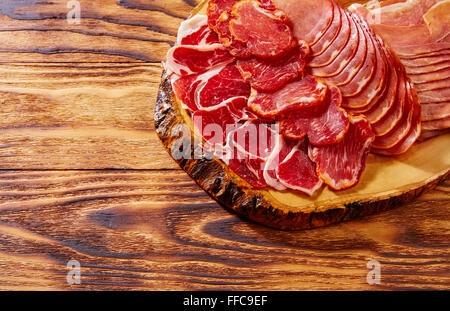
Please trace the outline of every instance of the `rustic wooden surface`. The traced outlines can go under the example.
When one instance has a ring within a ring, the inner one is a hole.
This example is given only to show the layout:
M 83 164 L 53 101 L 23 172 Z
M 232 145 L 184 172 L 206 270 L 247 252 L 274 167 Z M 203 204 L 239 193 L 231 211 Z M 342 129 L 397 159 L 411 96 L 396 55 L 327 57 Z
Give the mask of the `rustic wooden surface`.
M 166 153 L 157 138 L 153 126 L 154 105 L 161 74 L 160 62 L 174 40 L 178 26 L 199 0 L 80 0 L 82 18 L 80 24 L 67 24 L 67 0 L 0 1 L 0 290 L 37 289 L 75 290 L 80 289 L 110 290 L 116 289 L 164 290 L 230 289 L 247 290 L 292 290 L 449 289 L 450 279 L 450 180 L 412 203 L 381 214 L 327 228 L 297 232 L 278 231 L 242 220 L 216 204 L 179 169 Z M 381 285 L 370 285 L 366 283 L 367 262 L 372 259 L 381 262 Z M 81 284 L 66 284 L 67 262 L 73 259 L 81 262 Z

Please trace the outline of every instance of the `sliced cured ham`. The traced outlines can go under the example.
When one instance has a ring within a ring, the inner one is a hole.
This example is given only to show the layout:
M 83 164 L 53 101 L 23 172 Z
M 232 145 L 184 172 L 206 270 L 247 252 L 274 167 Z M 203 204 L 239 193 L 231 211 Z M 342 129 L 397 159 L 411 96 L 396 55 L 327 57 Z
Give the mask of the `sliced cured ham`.
M 213 74 L 207 79 L 197 86 L 196 93 L 194 98 L 196 106 L 200 108 L 203 108 L 215 106 L 232 97 L 241 96 L 248 98 L 250 94 L 250 87 L 242 78 L 238 69 L 234 64 L 230 64 L 222 68 L 215 70 L 216 74 Z
M 333 2 L 333 13 L 332 20 L 330 24 L 326 29 L 323 34 L 318 37 L 316 41 L 310 43 L 311 57 L 320 55 L 332 44 L 339 34 L 342 26 L 343 21 L 342 10 Z
M 264 169 L 267 161 L 276 145 L 276 131 L 273 130 L 271 125 L 249 121 L 231 131 L 228 135 L 226 148 L 228 152 L 227 158 L 225 159 L 229 167 L 238 175 L 255 188 L 263 188 L 267 187 L 264 177 Z
M 317 173 L 324 182 L 331 188 L 335 190 L 341 190 L 356 186 L 365 167 L 365 162 L 375 137 L 371 130 L 369 122 L 363 117 L 352 117 L 350 120 L 350 126 L 348 131 L 343 140 L 336 144 L 324 146 L 318 146 L 310 147 L 309 153 L 311 160 L 317 164 Z
M 191 18 L 181 23 L 180 27 L 178 31 L 177 40 L 177 45 L 204 45 L 216 43 L 219 43 L 217 34 L 208 27 L 207 20 L 207 16 L 202 14 L 197 14 Z
M 374 70 L 371 68 L 374 68 L 376 60 L 375 48 L 371 39 L 363 30 L 362 26 L 359 22 L 355 24 L 358 26 L 360 44 L 358 45 L 358 49 L 356 53 L 347 63 L 343 63 L 343 69 L 338 73 L 327 78 L 327 80 L 334 84 L 338 86 L 344 85 L 350 82 L 360 71 L 363 73 L 367 73 L 366 76 L 370 76 Z M 362 77 L 360 81 L 368 78 Z
M 259 1 L 255 0 L 242 0 L 233 7 L 232 16 L 229 27 L 233 37 L 237 41 L 246 45 L 251 54 L 261 57 L 271 57 L 282 54 L 291 48 L 293 41 L 293 35 L 291 30 L 286 21 L 286 17 L 282 11 L 278 10 L 268 10 L 263 7 Z
M 237 66 L 245 80 L 255 89 L 261 91 L 270 91 L 278 89 L 291 80 L 299 76 L 303 71 L 305 64 L 305 58 L 309 51 L 308 45 L 303 41 L 299 41 L 298 45 L 282 57 L 275 59 L 265 59 L 254 57 L 246 59 L 238 60 Z
M 321 77 L 327 77 L 334 76 L 340 73 L 348 64 L 352 60 L 356 53 L 359 48 L 359 45 L 362 45 L 362 49 L 366 49 L 366 43 L 364 35 L 356 23 L 351 14 L 346 12 L 347 17 L 349 21 L 350 27 L 350 31 L 348 39 L 345 44 L 343 49 L 339 51 L 333 51 L 329 60 L 316 68 L 312 68 L 312 74 Z M 318 56 L 311 61 L 317 60 Z
M 233 39 L 230 29 L 231 13 L 225 11 L 219 18 L 216 24 L 215 29 L 219 37 L 219 41 L 227 47 L 231 55 L 241 58 L 246 58 L 252 56 L 246 45 L 239 42 Z
M 307 194 L 311 196 L 318 190 L 320 189 L 323 183 L 316 173 L 316 166 L 311 160 L 308 155 L 308 145 L 306 140 L 303 140 L 294 147 L 279 166 L 277 170 L 277 176 L 279 181 L 287 188 L 299 191 Z
M 284 184 L 280 182 L 277 175 L 277 171 L 280 164 L 289 155 L 291 151 L 299 142 L 295 140 L 287 140 L 281 135 L 277 135 L 275 147 L 273 149 L 271 154 L 267 159 L 263 174 L 266 184 L 277 190 L 286 190 L 287 188 Z
M 404 3 L 388 3 L 381 8 L 375 8 L 370 5 L 359 6 L 358 11 L 363 17 L 383 12 L 377 22 L 370 18 L 366 19 L 392 48 L 400 58 L 406 69 L 408 76 L 414 84 L 414 88 L 417 92 L 421 104 L 436 104 L 450 100 L 450 75 L 448 71 L 450 67 L 450 24 L 448 20 L 450 13 L 450 0 L 409 0 Z M 433 113 L 431 106 L 423 109 L 422 117 L 425 121 L 421 125 L 426 128 L 444 129 L 450 125 L 443 121 L 436 121 L 445 118 L 445 113 L 440 116 L 443 106 L 433 106 L 438 109 Z M 397 148 L 397 150 L 404 150 L 407 148 Z M 410 137 L 416 137 L 412 133 Z
M 414 100 L 414 113 L 412 118 L 413 122 L 409 131 L 407 135 L 394 146 L 388 149 L 379 149 L 373 148 L 372 152 L 382 155 L 391 156 L 396 156 L 401 155 L 408 151 L 420 137 L 422 129 L 421 124 L 420 118 L 421 112 L 421 106 Z
M 408 113 L 407 106 L 410 110 L 411 106 L 404 103 L 407 101 L 407 86 L 404 74 L 400 73 L 399 76 L 399 80 L 397 92 L 393 102 L 386 112 L 383 112 L 384 116 L 372 123 L 372 129 L 374 133 L 378 136 L 384 136 L 388 134 L 400 121 L 404 115 Z M 376 119 L 371 113 L 367 113 L 371 118 Z M 379 103 L 380 106 L 385 104 Z
M 322 81 L 311 76 L 306 76 L 302 79 L 293 81 L 287 84 L 280 89 L 274 92 L 263 92 L 253 89 L 249 100 L 248 105 L 254 112 L 263 117 L 273 117 L 279 115 L 285 111 L 293 110 L 305 107 L 309 107 L 317 105 L 323 101 L 326 95 L 327 85 Z
M 195 46 L 187 45 L 175 46 L 168 51 L 165 64 L 167 72 L 183 76 L 192 74 L 201 73 L 219 66 L 233 62 L 233 58 L 224 46 L 220 44 L 212 44 L 210 45 Z
M 195 102 L 195 92 L 198 86 L 202 81 L 198 75 L 190 75 L 183 77 L 177 77 L 174 79 L 172 79 L 172 88 L 175 94 L 180 101 L 184 109 L 188 109 L 191 111 L 196 111 L 199 109 Z
M 450 102 L 443 102 L 445 103 L 426 104 L 422 104 L 422 121 L 428 121 L 437 120 L 445 118 L 450 117 Z
M 333 39 L 322 53 L 311 58 L 308 63 L 308 66 L 313 68 L 318 67 L 322 67 L 327 65 L 331 63 L 341 52 L 346 47 L 349 42 L 353 29 L 353 35 L 356 36 L 357 34 L 356 30 L 350 21 L 348 14 L 343 10 L 339 6 L 338 8 L 341 12 L 341 27 L 340 27 L 336 37 Z
M 193 113 L 192 118 L 195 128 L 206 141 L 212 146 L 218 144 L 222 146 L 226 143 L 227 134 L 230 130 L 230 127 L 237 123 L 243 116 L 242 112 L 247 105 L 247 97 L 233 97 L 212 108 L 200 110 Z
M 450 127 L 450 117 L 446 117 L 441 119 L 428 121 L 422 122 L 422 128 L 425 130 L 436 130 L 445 129 Z
M 239 0 L 209 0 L 208 3 L 207 13 L 208 17 L 208 25 L 213 29 L 215 29 L 219 18 L 223 13 L 231 13 L 231 11 L 233 7 Z
M 349 127 L 349 119 L 345 110 L 341 109 L 342 98 L 338 87 L 330 87 L 328 91 L 327 98 L 323 102 L 316 106 L 304 108 L 289 112 L 282 116 L 280 123 L 280 132 L 285 136 L 291 139 L 301 139 L 307 136 L 310 143 L 314 145 L 327 145 L 337 143 L 343 139 Z
M 329 26 L 333 13 L 333 2 L 330 0 L 304 0 L 300 1 L 296 0 L 271 0 L 277 8 L 285 12 L 288 18 L 293 23 L 293 33 L 296 38 L 304 40 L 310 44 L 317 40 Z

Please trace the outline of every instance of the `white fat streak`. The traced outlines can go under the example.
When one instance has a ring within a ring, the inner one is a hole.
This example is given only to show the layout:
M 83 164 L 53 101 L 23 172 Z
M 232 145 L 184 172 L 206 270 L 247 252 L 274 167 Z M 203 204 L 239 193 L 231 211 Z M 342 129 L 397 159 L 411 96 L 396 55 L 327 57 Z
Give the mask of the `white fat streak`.
M 178 30 L 177 39 L 176 45 L 180 45 L 182 39 L 191 34 L 194 33 L 204 26 L 207 25 L 207 15 L 201 14 L 197 14 L 193 16 L 193 17 L 182 22 Z
M 267 184 L 275 189 L 280 191 L 285 190 L 288 188 L 285 186 L 277 179 L 272 178 L 269 174 L 269 170 L 275 170 L 275 174 L 277 175 L 276 173 L 276 169 L 279 164 L 279 154 L 284 145 L 284 141 L 281 135 L 278 134 L 276 144 L 271 154 L 267 160 L 263 173 L 263 176 Z

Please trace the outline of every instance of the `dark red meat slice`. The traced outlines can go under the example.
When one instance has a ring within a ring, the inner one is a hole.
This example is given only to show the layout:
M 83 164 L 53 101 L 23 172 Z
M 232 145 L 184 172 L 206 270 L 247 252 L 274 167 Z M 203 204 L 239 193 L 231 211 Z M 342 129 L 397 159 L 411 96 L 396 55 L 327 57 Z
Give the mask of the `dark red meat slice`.
M 207 79 L 198 86 L 196 92 L 195 101 L 196 107 L 203 108 L 215 106 L 232 97 L 240 96 L 249 97 L 250 93 L 250 88 L 247 83 L 243 80 L 237 68 L 234 64 L 230 64 L 220 69 L 216 69 L 216 74 L 211 74 L 211 77 Z
M 217 22 L 219 18 L 224 12 L 231 13 L 231 11 L 233 7 L 239 0 L 209 0 L 208 3 L 207 13 L 208 17 L 208 25 L 213 29 L 215 29 Z
M 180 27 L 178 31 L 177 40 L 177 45 L 203 45 L 208 44 L 219 43 L 217 34 L 208 27 L 207 20 L 207 16 L 200 14 L 198 14 L 185 21 L 181 23 Z
M 285 136 L 291 139 L 301 139 L 307 136 L 310 143 L 314 145 L 324 145 L 333 144 L 343 139 L 349 127 L 349 121 L 346 111 L 340 108 L 342 98 L 338 87 L 329 87 L 327 97 L 323 102 L 316 106 L 301 109 L 286 113 L 282 117 L 280 123 L 280 132 Z
M 333 15 L 331 24 L 325 29 L 325 33 L 319 37 L 317 41 L 310 44 L 311 53 L 311 57 L 317 56 L 322 54 L 335 40 L 338 36 L 340 32 L 342 25 L 344 16 L 341 9 L 337 5 L 333 0 Z
M 220 44 L 210 44 L 212 45 L 192 46 L 187 45 L 175 46 L 168 51 L 166 64 L 165 65 L 169 73 L 174 73 L 181 76 L 204 72 L 216 67 L 233 62 L 233 58 L 224 46 Z
M 230 127 L 237 123 L 243 116 L 242 111 L 247 105 L 247 97 L 233 97 L 219 105 L 209 109 L 199 110 L 193 113 L 192 119 L 195 128 L 204 139 L 212 146 L 216 144 L 223 145 L 226 143 L 227 132 L 230 132 Z
M 265 162 L 270 155 L 276 143 L 277 132 L 275 124 L 269 124 L 258 121 L 248 121 L 229 134 L 227 143 L 230 147 L 234 147 L 240 151 L 240 155 L 245 155 L 252 158 L 260 158 Z
M 316 191 L 320 189 L 323 183 L 317 175 L 315 165 L 308 156 L 308 145 L 306 139 L 296 145 L 279 166 L 277 170 L 277 175 L 280 182 L 286 187 L 290 189 L 299 191 L 312 196 Z
M 335 190 L 343 190 L 355 186 L 359 181 L 361 175 L 365 168 L 365 164 L 367 156 L 370 151 L 374 138 L 369 122 L 363 117 L 352 117 L 349 129 L 343 140 L 336 144 L 318 147 L 319 146 L 310 146 L 310 158 L 317 164 L 317 172 L 321 179 L 331 188 Z
M 333 2 L 329 0 L 271 0 L 277 8 L 285 12 L 289 20 L 293 22 L 293 28 L 294 36 L 305 41 L 310 44 L 317 40 L 329 26 L 333 13 Z
M 261 92 L 253 89 L 248 104 L 251 109 L 259 115 L 263 117 L 272 117 L 283 113 L 284 111 L 298 109 L 304 107 L 308 107 L 317 105 L 323 101 L 325 97 L 327 89 L 327 85 L 320 80 L 311 76 L 306 76 L 300 80 L 295 80 L 285 85 L 280 89 L 274 92 Z
M 259 57 L 271 57 L 279 55 L 285 52 L 291 48 L 293 41 L 293 37 L 292 32 L 286 21 L 286 17 L 282 11 L 278 10 L 274 11 L 265 9 L 257 0 L 242 0 L 233 7 L 232 16 L 230 23 L 230 30 L 234 39 L 247 45 L 247 47 L 252 54 Z
M 237 61 L 237 66 L 245 80 L 255 89 L 261 91 L 271 91 L 279 88 L 302 73 L 305 65 L 305 58 L 308 52 L 308 45 L 303 41 L 299 41 L 298 46 L 294 48 L 285 55 L 276 59 L 266 59 L 254 57 Z
M 342 19 L 342 23 L 341 27 L 337 36 L 320 55 L 315 56 L 311 57 L 307 65 L 313 68 L 318 67 L 322 67 L 330 64 L 334 59 L 339 56 L 349 42 L 350 37 L 352 32 L 356 35 L 354 26 L 350 21 L 348 14 L 343 9 L 339 7 L 339 9 L 341 12 Z
M 228 153 L 226 161 L 229 167 L 238 175 L 255 188 L 262 188 L 267 187 L 264 177 L 264 170 L 267 160 L 276 144 L 277 133 L 272 129 L 272 125 L 249 121 L 229 133 L 227 140 L 227 145 Z
M 391 123 L 396 124 L 390 131 L 383 135 L 379 135 L 377 131 L 377 123 L 373 124 L 372 126 L 377 136 L 372 146 L 377 149 L 388 149 L 394 146 L 405 137 L 408 133 L 410 129 L 413 122 L 414 103 L 412 101 L 409 95 L 410 84 L 406 82 L 406 93 L 404 102 L 401 113 L 401 118 Z M 388 113 L 387 116 L 391 116 Z
M 294 140 L 287 140 L 281 135 L 277 135 L 276 139 L 276 143 L 273 149 L 271 155 L 267 159 L 263 174 L 266 184 L 277 190 L 286 190 L 287 188 L 278 180 L 277 171 L 280 164 L 290 153 L 294 146 L 298 144 L 298 141 Z
M 312 69 L 312 74 L 317 76 L 324 77 L 334 76 L 340 73 L 344 68 L 352 59 L 355 55 L 357 51 L 360 44 L 365 44 L 366 41 L 360 40 L 360 35 L 364 35 L 360 31 L 356 23 L 349 12 L 346 12 L 350 25 L 350 34 L 347 42 L 342 50 L 335 56 L 333 54 L 329 61 L 324 64 Z
M 234 40 L 230 31 L 230 26 L 229 28 L 231 17 L 229 12 L 224 12 L 219 18 L 216 24 L 215 30 L 218 32 L 220 42 L 226 46 L 231 54 L 236 57 L 241 58 L 246 58 L 251 56 L 250 52 L 246 45 Z
M 193 111 L 199 110 L 195 102 L 195 92 L 198 86 L 202 81 L 198 75 L 188 75 L 190 76 L 178 77 L 172 80 L 172 88 L 178 100 L 180 100 L 184 108 Z

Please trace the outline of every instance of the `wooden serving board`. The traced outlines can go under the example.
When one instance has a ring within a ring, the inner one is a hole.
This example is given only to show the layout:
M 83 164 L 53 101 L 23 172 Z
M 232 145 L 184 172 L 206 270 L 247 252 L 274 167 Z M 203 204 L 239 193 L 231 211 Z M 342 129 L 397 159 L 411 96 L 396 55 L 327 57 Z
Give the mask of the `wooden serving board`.
M 162 146 L 155 131 L 153 117 L 161 76 L 161 62 L 175 39 L 177 28 L 199 1 L 168 0 L 160 1 L 130 0 L 80 0 L 82 15 L 80 24 L 68 24 L 64 18 L 68 11 L 66 0 L 43 1 L 25 0 L 21 1 L 0 1 L 0 249 L 0 290 L 132 290 L 360 290 L 449 289 L 450 180 L 446 179 L 434 189 L 395 209 L 332 226 L 295 232 L 275 230 L 240 218 L 217 204 L 170 158 Z M 378 260 L 381 265 L 381 284 L 369 285 L 366 281 L 368 260 Z M 78 260 L 81 265 L 81 284 L 67 284 L 68 260 Z
M 178 147 L 180 139 L 179 132 L 192 134 L 184 139 L 183 147 L 192 143 L 192 152 L 188 154 L 189 158 L 177 159 L 178 164 L 214 199 L 226 207 L 232 209 L 240 215 L 271 227 L 288 230 L 308 229 L 332 224 L 381 211 L 409 202 L 425 191 L 430 189 L 448 176 L 450 172 L 450 134 L 442 135 L 414 145 L 412 149 L 402 156 L 388 157 L 370 154 L 366 163 L 366 168 L 357 186 L 344 191 L 332 191 L 326 186 L 312 197 L 294 191 L 278 191 L 273 189 L 255 190 L 246 182 L 227 168 L 226 164 L 215 158 L 210 160 L 208 156 L 194 159 L 195 150 L 201 149 L 202 137 L 194 131 L 191 118 L 183 109 L 173 93 L 167 76 L 163 73 L 155 115 L 157 133 L 167 150 L 172 154 L 173 149 Z M 193 10 L 192 14 L 206 14 L 207 0 Z

